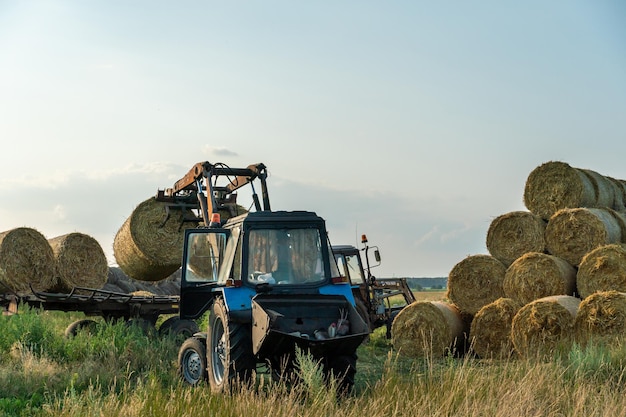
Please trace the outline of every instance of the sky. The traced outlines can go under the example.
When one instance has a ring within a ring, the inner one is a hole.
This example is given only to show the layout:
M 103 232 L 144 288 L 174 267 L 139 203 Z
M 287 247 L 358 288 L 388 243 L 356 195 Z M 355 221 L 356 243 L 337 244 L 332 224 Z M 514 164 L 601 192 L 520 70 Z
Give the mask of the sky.
M 0 0 L 0 231 L 32 226 L 48 238 L 74 232 L 89 234 L 100 242 L 111 266 L 116 265 L 112 249 L 114 236 L 138 204 L 172 184 L 199 161 L 242 167 L 261 162 L 269 168 L 268 186 L 273 209 L 314 211 L 326 219 L 331 243 L 359 245 L 363 232 L 381 252 L 382 264 L 372 271 L 378 277 L 443 277 L 467 255 L 487 253 L 485 238 L 492 219 L 511 211 L 524 210 L 523 191 L 528 174 L 541 163 L 556 160 L 626 180 L 626 3 L 620 0 L 490 1 L 256 1 Z M 249 188 L 240 190 L 240 201 L 246 201 Z

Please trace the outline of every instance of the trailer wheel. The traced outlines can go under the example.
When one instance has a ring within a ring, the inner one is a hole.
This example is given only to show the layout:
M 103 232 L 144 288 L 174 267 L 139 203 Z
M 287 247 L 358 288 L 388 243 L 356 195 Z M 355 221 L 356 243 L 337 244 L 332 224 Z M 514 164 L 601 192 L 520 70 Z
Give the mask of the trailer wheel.
M 85 330 L 90 332 L 94 331 L 97 325 L 96 321 L 89 319 L 80 319 L 70 324 L 66 329 L 64 333 L 65 337 L 70 338 L 75 336 L 81 331 Z
M 195 337 L 192 337 L 185 340 L 179 349 L 178 358 L 178 366 L 179 374 L 185 383 L 195 386 L 207 380 L 207 359 L 206 346 L 203 340 Z
M 350 393 L 354 387 L 355 381 L 357 357 L 356 353 L 351 355 L 341 355 L 334 358 L 328 358 L 327 364 L 325 371 L 327 378 L 333 377 L 337 380 L 339 393 L 343 395 Z
M 145 335 L 150 337 L 155 336 L 156 330 L 153 322 L 143 318 L 132 318 L 126 321 L 126 326 L 130 328 L 135 327 L 139 329 Z
M 158 332 L 160 337 L 171 336 L 182 341 L 192 336 L 199 331 L 199 327 L 195 321 L 187 319 L 181 319 L 178 317 L 170 317 L 161 324 Z
M 256 364 L 252 351 L 251 332 L 250 327 L 239 323 L 234 323 L 229 321 L 226 308 L 222 299 L 218 299 L 212 304 L 207 335 L 207 348 L 208 378 L 211 388 L 215 392 L 223 392 L 236 381 L 246 383 L 250 380 Z

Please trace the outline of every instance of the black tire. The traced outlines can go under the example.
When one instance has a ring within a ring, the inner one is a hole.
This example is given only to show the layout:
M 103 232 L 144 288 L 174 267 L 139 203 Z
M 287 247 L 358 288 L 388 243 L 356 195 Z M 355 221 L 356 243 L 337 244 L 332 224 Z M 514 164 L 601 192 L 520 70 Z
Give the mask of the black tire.
M 193 386 L 195 386 L 206 381 L 207 379 L 207 357 L 205 341 L 195 337 L 192 337 L 185 340 L 180 347 L 178 355 L 178 372 L 183 381 Z
M 208 380 L 213 392 L 223 392 L 233 385 L 236 380 L 246 384 L 250 380 L 256 365 L 252 351 L 251 334 L 250 326 L 237 323 L 230 322 L 223 300 L 218 298 L 212 305 L 207 334 L 207 348 Z
M 66 329 L 64 334 L 66 338 L 70 338 L 75 336 L 82 331 L 86 331 L 93 332 L 97 326 L 98 323 L 96 321 L 89 319 L 80 319 L 70 324 Z
M 339 394 L 344 395 L 352 392 L 355 382 L 357 357 L 356 353 L 351 355 L 342 355 L 335 358 L 329 358 L 325 369 L 325 373 L 328 378 L 332 377 L 337 381 Z
M 170 317 L 162 323 L 159 329 L 159 336 L 163 337 L 170 336 L 175 338 L 175 339 L 183 341 L 193 336 L 195 333 L 199 332 L 199 327 L 195 321 L 187 319 L 181 319 L 178 317 Z
M 392 336 L 392 332 L 391 331 L 393 322 L 400 311 L 394 311 L 390 316 L 386 323 L 386 339 L 391 340 Z

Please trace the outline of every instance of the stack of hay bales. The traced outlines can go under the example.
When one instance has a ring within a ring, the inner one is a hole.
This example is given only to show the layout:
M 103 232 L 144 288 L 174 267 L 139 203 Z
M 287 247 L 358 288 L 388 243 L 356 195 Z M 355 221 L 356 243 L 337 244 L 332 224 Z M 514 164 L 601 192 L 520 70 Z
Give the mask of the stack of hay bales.
M 98 242 L 93 238 L 84 234 L 75 232 L 49 239 L 35 229 L 27 227 L 21 227 L 0 233 L 0 293 L 15 293 L 21 295 L 30 293 L 34 290 L 40 292 L 68 292 L 75 287 L 102 288 L 107 280 L 108 267 L 105 254 Z
M 517 211 L 501 215 L 491 222 L 486 241 L 489 255 L 472 255 L 454 266 L 448 277 L 448 296 L 450 303 L 462 314 L 471 316 L 469 339 L 475 353 L 482 357 L 501 357 L 516 353 L 523 356 L 547 354 L 576 340 L 582 343 L 598 332 L 602 338 L 608 324 L 597 324 L 598 318 L 580 318 L 590 315 L 587 298 L 610 291 L 618 292 L 621 296 L 599 298 L 605 304 L 611 304 L 603 310 L 605 317 L 620 317 L 617 328 L 626 327 L 626 302 L 622 303 L 622 295 L 626 298 L 626 181 L 604 176 L 592 170 L 575 168 L 563 162 L 548 162 L 532 170 L 526 181 L 523 198 L 528 212 Z M 392 326 L 392 340 L 403 339 L 403 335 L 394 335 Z M 493 265 L 489 272 L 485 272 L 485 264 Z M 423 327 L 424 323 L 415 320 L 414 325 Z M 593 312 L 600 311 L 597 300 Z M 498 262 L 501 266 L 493 267 Z

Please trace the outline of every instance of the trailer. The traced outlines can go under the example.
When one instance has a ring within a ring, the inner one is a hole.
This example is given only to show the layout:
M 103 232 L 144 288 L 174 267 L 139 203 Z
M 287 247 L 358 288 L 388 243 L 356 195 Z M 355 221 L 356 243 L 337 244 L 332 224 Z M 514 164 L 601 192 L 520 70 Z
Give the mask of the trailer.
M 0 293 L 0 306 L 3 310 L 3 315 L 10 315 L 17 314 L 19 304 L 26 305 L 31 307 L 45 310 L 69 312 L 81 312 L 90 317 L 101 317 L 107 322 L 121 320 L 131 324 L 136 324 L 146 329 L 154 328 L 159 317 L 163 315 L 176 315 L 165 320 L 159 328 L 159 334 L 164 335 L 168 333 L 187 337 L 197 332 L 199 328 L 194 320 L 182 320 L 178 317 L 180 296 L 176 295 L 154 295 L 145 293 L 129 294 L 97 289 L 81 287 L 75 287 L 68 293 L 41 292 L 33 289 L 31 294 Z M 94 319 L 80 319 L 70 324 L 65 331 L 66 336 L 72 336 L 82 329 L 89 328 L 98 324 Z

